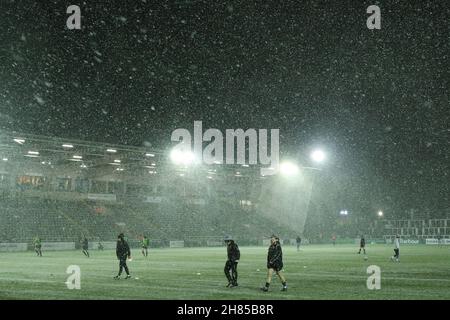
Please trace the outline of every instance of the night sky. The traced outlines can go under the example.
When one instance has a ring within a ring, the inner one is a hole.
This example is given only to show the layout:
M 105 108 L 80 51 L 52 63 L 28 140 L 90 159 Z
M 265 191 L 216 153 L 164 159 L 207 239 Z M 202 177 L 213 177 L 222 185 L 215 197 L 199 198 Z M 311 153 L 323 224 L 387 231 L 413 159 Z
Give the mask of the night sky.
M 399 212 L 412 208 L 448 213 L 450 208 L 450 126 L 449 68 L 450 36 L 448 19 L 450 11 L 447 1 L 187 1 L 63 1 L 1 0 L 0 7 L 0 130 L 113 143 L 164 148 L 170 147 L 170 133 L 180 127 L 192 130 L 194 120 L 203 120 L 203 128 L 279 128 L 282 154 L 294 156 L 307 166 L 304 155 L 315 146 L 323 147 L 330 155 L 325 174 L 342 177 L 349 207 L 365 202 L 365 206 Z M 82 13 L 82 30 L 68 30 L 66 8 L 72 4 L 80 5 Z M 381 6 L 382 30 L 368 30 L 366 8 L 373 4 Z

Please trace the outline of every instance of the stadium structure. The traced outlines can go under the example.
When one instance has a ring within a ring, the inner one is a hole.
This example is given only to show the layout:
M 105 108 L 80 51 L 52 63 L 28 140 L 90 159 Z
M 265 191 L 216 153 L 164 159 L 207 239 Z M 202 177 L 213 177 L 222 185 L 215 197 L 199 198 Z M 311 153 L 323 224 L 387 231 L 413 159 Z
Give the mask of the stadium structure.
M 256 244 L 275 232 L 291 239 L 304 229 L 308 197 L 292 197 L 280 184 L 277 188 L 276 176 L 261 176 L 258 166 L 243 165 L 179 166 L 171 163 L 167 151 L 138 147 L 125 146 L 23 134 L 3 133 L 0 137 L 0 192 L 2 212 L 0 216 L 0 242 L 31 242 L 36 235 L 49 242 L 77 241 L 83 235 L 94 241 L 113 241 L 119 232 L 124 232 L 132 243 L 144 234 L 151 238 L 151 246 L 167 246 L 177 241 L 192 246 L 221 244 L 224 235 L 232 235 L 239 238 L 241 243 Z M 298 185 L 291 186 L 292 192 L 299 193 Z
M 148 235 L 152 247 L 177 246 L 208 246 L 223 245 L 222 238 L 230 234 L 238 238 L 240 243 L 248 245 L 262 244 L 272 233 L 281 234 L 283 239 L 293 243 L 296 236 L 304 232 L 312 186 L 311 177 L 304 175 L 294 180 L 287 180 L 277 176 L 261 176 L 259 166 L 221 164 L 188 166 L 174 165 L 169 158 L 169 151 L 41 136 L 3 132 L 0 136 L 0 200 L 1 204 L 0 225 L 0 243 L 30 243 L 37 235 L 47 242 L 65 242 L 78 245 L 80 237 L 88 236 L 93 247 L 98 240 L 113 246 L 118 233 L 122 232 L 127 235 L 131 244 L 136 245 L 142 235 Z M 424 239 L 431 238 L 450 238 L 450 219 L 430 219 L 426 220 L 404 220 L 377 221 L 367 224 L 369 228 L 363 231 L 368 237 L 391 241 L 398 233 L 404 238 Z M 357 237 L 361 229 L 354 222 L 344 223 L 339 220 L 324 238 L 328 239 L 333 234 L 353 233 L 347 238 Z M 316 234 L 324 232 L 311 226 L 311 231 Z

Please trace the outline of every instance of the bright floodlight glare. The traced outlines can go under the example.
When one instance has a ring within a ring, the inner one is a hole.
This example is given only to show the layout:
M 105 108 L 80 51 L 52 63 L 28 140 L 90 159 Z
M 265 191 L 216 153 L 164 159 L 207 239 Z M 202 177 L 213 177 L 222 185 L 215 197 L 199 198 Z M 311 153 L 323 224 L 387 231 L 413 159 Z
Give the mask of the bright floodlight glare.
M 187 165 L 191 164 L 194 160 L 194 155 L 192 152 L 188 151 L 172 150 L 170 157 L 173 163 L 177 164 L 178 165 Z
M 5 157 L 1 160 L 5 161 L 8 161 L 8 158 Z
M 73 145 L 71 144 L 63 144 L 62 147 L 67 148 L 73 148 Z
M 111 153 L 115 153 L 118 151 L 115 149 L 108 148 L 106 151 Z
M 320 163 L 324 161 L 325 159 L 325 153 L 321 150 L 316 150 L 311 153 L 311 159 L 315 162 Z
M 347 216 L 348 215 L 348 211 L 346 210 L 341 210 L 340 213 L 340 215 Z
M 13 139 L 16 143 L 23 144 L 25 143 L 25 140 L 24 139 L 16 138 L 14 139 Z
M 285 176 L 292 176 L 298 174 L 299 170 L 298 166 L 296 164 L 289 162 L 282 162 L 280 166 L 280 173 Z
M 383 211 L 378 211 L 378 216 L 381 217 L 383 216 Z

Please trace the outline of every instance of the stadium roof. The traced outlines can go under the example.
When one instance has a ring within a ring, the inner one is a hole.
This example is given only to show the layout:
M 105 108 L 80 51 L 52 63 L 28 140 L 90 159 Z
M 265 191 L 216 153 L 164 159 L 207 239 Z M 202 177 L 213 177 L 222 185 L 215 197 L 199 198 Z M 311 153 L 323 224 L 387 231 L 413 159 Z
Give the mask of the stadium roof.
M 172 172 L 185 176 L 187 172 L 195 171 L 210 179 L 214 179 L 220 176 L 247 177 L 260 178 L 258 166 L 226 165 L 219 164 L 209 165 L 202 165 L 195 170 L 190 170 L 186 167 L 175 166 L 170 163 L 168 151 L 142 147 L 119 145 L 97 142 L 27 134 L 12 132 L 0 132 L 0 160 L 17 165 L 25 165 L 31 162 L 54 166 L 79 166 L 83 168 L 92 168 L 109 167 L 130 172 L 130 168 L 138 173 L 143 171 L 134 169 L 140 168 L 146 170 L 150 173 Z

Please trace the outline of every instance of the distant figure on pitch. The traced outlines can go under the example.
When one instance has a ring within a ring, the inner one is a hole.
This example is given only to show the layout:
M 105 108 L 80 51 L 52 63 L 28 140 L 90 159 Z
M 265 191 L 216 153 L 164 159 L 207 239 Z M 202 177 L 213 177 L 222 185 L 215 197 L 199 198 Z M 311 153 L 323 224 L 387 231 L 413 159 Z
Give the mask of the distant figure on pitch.
M 394 261 L 399 262 L 399 257 L 400 241 L 399 243 L 400 236 L 398 235 L 396 235 L 396 238 L 394 240 L 394 256 L 391 257 L 391 260 Z
M 301 244 L 301 237 L 299 236 L 297 236 L 296 241 L 297 246 L 297 250 L 298 252 Z
M 336 244 L 336 235 L 333 235 L 332 238 L 332 242 L 334 247 Z
M 88 240 L 85 236 L 82 241 L 82 251 L 85 256 L 89 258 L 90 256 L 88 250 L 89 249 Z
M 35 251 L 37 255 L 38 256 L 42 257 L 42 253 L 41 248 L 42 247 L 41 243 L 41 239 L 37 236 L 34 241 L 34 245 Z
M 240 257 L 240 251 L 238 246 L 230 236 L 229 236 L 224 239 L 227 246 L 227 260 L 224 268 L 224 272 L 228 280 L 228 284 L 227 287 L 234 287 L 238 286 L 237 280 L 238 278 L 237 265 L 239 261 Z
M 101 242 L 98 242 L 98 250 L 99 250 L 103 251 L 104 249 L 104 247 Z
M 144 257 L 147 257 L 148 256 L 148 252 L 149 240 L 147 237 L 147 236 L 144 235 L 142 239 L 142 253 Z
M 282 251 L 279 239 L 276 235 L 272 235 L 271 239 L 271 243 L 268 250 L 267 263 L 267 270 L 268 268 L 267 278 L 265 286 L 261 288 L 262 291 L 267 292 L 269 288 L 272 278 L 273 272 L 275 272 L 280 279 L 282 283 L 282 287 L 281 291 L 287 291 L 287 285 L 286 280 L 282 273 L 283 266 Z
M 365 245 L 365 239 L 363 235 L 362 234 L 360 241 L 360 246 L 358 254 L 362 253 L 361 252 L 362 249 L 365 255 L 366 254 Z
M 118 237 L 116 248 L 116 254 L 119 261 L 119 271 L 118 275 L 113 278 L 116 279 L 120 279 L 123 269 L 124 269 L 127 275 L 125 279 L 129 279 L 131 277 L 129 271 L 128 267 L 126 263 L 127 258 L 131 260 L 131 254 L 130 249 L 128 244 L 124 238 L 124 234 L 122 232 Z

